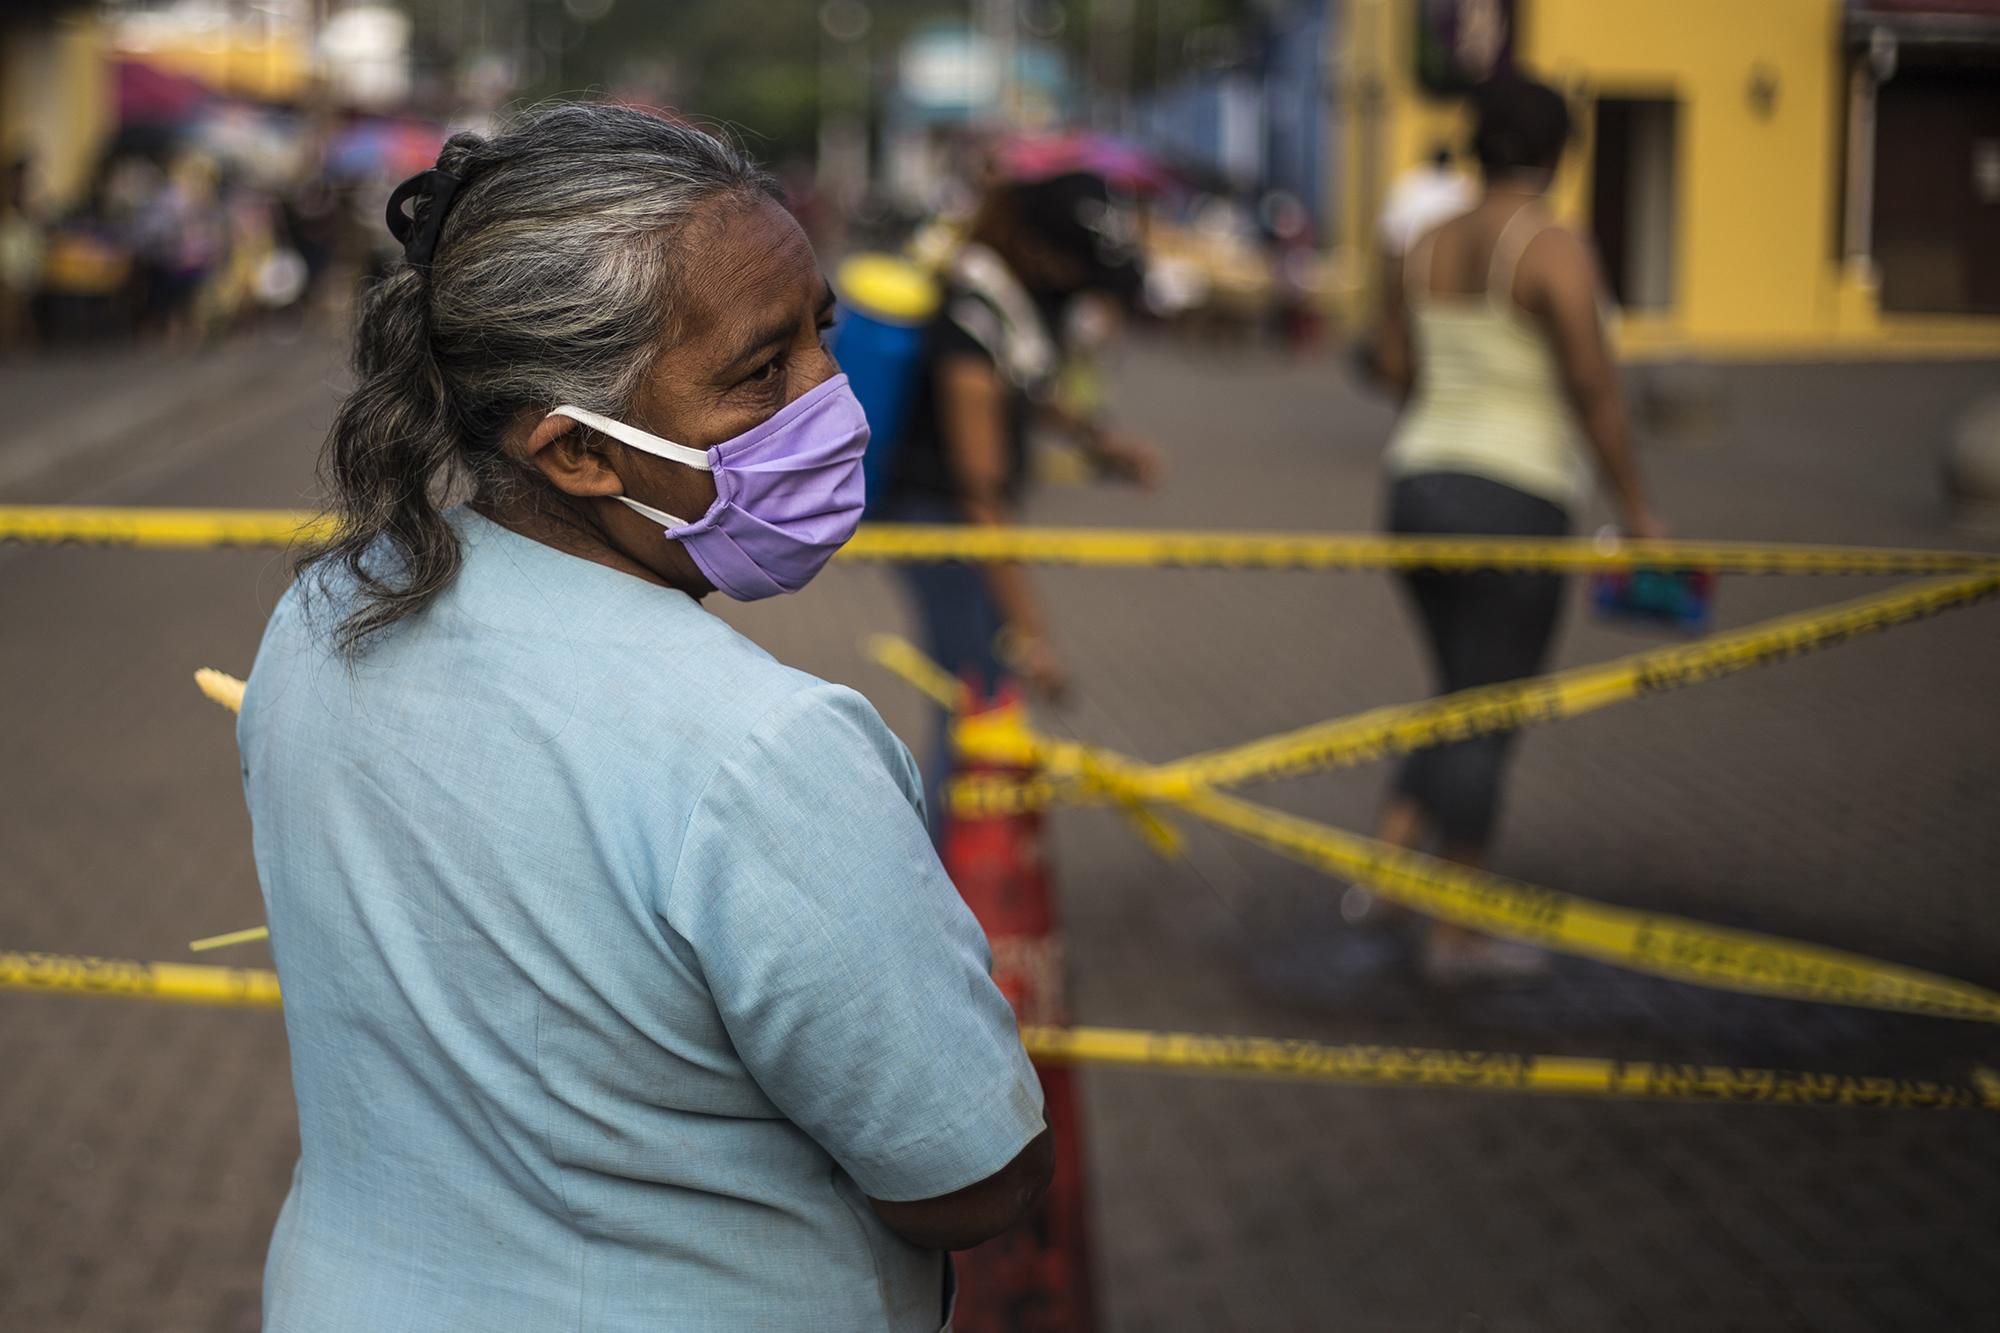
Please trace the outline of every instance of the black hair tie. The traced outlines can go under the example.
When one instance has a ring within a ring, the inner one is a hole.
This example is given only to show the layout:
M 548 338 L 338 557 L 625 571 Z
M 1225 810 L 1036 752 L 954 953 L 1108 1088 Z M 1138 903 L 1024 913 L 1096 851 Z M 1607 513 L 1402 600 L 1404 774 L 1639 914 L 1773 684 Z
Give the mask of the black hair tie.
M 404 246 L 404 257 L 412 266 L 425 267 L 430 263 L 448 208 L 461 183 L 458 177 L 434 167 L 417 173 L 397 186 L 388 199 L 386 221 L 391 234 Z M 405 211 L 404 205 L 412 199 L 420 199 L 428 204 L 420 219 Z

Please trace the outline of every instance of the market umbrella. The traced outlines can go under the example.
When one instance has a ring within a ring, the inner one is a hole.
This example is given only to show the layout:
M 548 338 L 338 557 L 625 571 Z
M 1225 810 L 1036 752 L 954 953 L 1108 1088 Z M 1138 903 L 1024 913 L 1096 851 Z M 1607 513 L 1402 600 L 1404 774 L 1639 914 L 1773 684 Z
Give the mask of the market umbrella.
M 996 160 L 1004 176 L 1017 181 L 1043 180 L 1076 172 L 1086 172 L 1101 177 L 1113 188 L 1126 194 L 1158 194 L 1174 189 L 1182 183 L 1177 173 L 1145 148 L 1114 136 L 1090 132 L 1073 132 L 1060 134 L 1018 137 L 1000 145 Z
M 208 87 L 195 78 L 166 71 L 136 60 L 118 60 L 115 64 L 115 89 L 119 123 L 123 125 L 146 124 L 183 124 L 193 119 L 215 95 Z

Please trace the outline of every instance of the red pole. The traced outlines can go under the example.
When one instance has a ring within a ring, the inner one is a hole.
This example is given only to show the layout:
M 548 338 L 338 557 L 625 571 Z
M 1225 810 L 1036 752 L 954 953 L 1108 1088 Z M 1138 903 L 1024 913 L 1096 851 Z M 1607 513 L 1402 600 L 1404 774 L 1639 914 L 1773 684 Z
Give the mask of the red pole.
M 1071 1069 L 1036 1063 L 1045 1096 L 1045 1115 L 1055 1137 L 1056 1165 L 1051 1187 L 1033 1214 L 1006 1234 L 955 1257 L 960 1292 L 954 1326 L 958 1333 L 1088 1333 L 1095 1326 L 1089 1260 L 1083 1138 Z M 944 866 L 987 935 L 994 955 L 994 978 L 1023 1024 L 1067 1025 L 1062 936 L 1054 911 L 1041 813 L 963 816 L 947 808 L 941 845 Z M 955 774 L 1026 775 L 1003 765 L 960 760 Z M 1008 690 L 982 712 L 1021 711 L 1017 694 Z

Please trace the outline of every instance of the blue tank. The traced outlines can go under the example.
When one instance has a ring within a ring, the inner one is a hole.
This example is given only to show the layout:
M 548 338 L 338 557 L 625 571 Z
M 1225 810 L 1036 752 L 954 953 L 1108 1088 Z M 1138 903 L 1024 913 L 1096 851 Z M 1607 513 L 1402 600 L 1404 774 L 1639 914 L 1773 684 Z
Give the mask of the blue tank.
M 870 509 L 883 490 L 919 382 L 927 326 L 940 301 L 940 290 L 932 273 L 911 261 L 884 254 L 860 254 L 843 261 L 836 270 L 834 287 L 839 304 L 832 348 L 870 424 L 870 440 L 863 464 Z

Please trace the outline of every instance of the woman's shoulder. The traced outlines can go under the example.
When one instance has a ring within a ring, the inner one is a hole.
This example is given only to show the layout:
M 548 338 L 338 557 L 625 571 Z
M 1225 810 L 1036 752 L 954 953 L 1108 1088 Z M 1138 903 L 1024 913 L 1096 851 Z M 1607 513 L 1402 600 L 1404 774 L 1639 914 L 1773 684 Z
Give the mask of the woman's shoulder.
M 807 828 L 831 820 L 852 835 L 867 828 L 885 838 L 921 808 L 921 779 L 912 757 L 866 698 L 851 688 L 794 672 L 784 688 L 755 701 L 755 706 L 734 711 L 728 732 L 712 736 L 707 774 L 701 782 L 690 827 L 716 831 L 728 841 L 738 836 L 746 810 L 765 811 L 770 827 Z
M 1519 266 L 1524 270 L 1537 269 L 1546 272 L 1554 267 L 1591 269 L 1595 263 L 1595 246 L 1593 241 L 1577 228 L 1558 218 L 1546 217 L 1520 240 Z
M 885 760 L 898 767 L 904 749 L 868 699 L 852 688 L 793 671 L 785 689 L 773 695 L 760 715 L 749 723 L 740 753 L 753 757 L 763 755 L 788 763 L 801 759 L 826 759 L 837 770 L 859 761 Z

